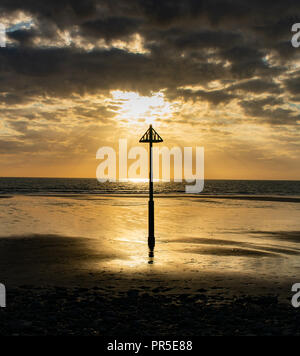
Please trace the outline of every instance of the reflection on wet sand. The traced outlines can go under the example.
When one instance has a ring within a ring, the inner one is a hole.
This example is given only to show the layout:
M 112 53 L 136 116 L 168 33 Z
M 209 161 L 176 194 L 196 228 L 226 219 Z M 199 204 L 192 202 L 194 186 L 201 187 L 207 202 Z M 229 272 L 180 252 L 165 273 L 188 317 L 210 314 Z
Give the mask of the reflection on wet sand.
M 81 197 L 18 197 L 0 200 L 1 215 L 0 250 L 2 276 L 13 275 L 12 280 L 17 279 L 17 275 L 37 275 L 41 280 L 44 276 L 62 278 L 67 275 L 83 275 L 85 271 L 98 275 L 103 272 L 126 276 L 159 275 L 166 279 L 169 275 L 190 276 L 201 279 L 205 273 L 222 274 L 237 274 L 270 279 L 284 280 L 295 278 L 300 267 L 299 255 L 300 205 L 294 203 L 270 202 L 261 209 L 262 201 L 221 200 L 211 199 L 208 204 L 205 200 L 185 198 L 169 198 L 157 199 L 156 221 L 156 240 L 147 240 L 147 199 L 126 196 L 95 199 L 85 199 Z M 14 236 L 25 236 L 26 239 L 15 239 Z
M 154 256 L 155 242 L 155 238 L 153 238 L 149 237 L 148 239 L 149 255 L 149 262 L 147 263 L 151 264 L 154 264 Z
M 132 262 L 129 256 L 118 248 L 110 249 L 104 244 L 93 239 L 74 237 L 67 237 L 55 235 L 27 235 L 0 239 L 0 278 L 9 289 L 22 286 L 28 286 L 27 289 L 46 287 L 71 287 L 92 288 L 96 287 L 108 295 L 132 289 L 142 291 L 151 290 L 155 293 L 172 293 L 186 291 L 193 294 L 205 288 L 214 290 L 218 288 L 224 294 L 248 293 L 262 291 L 272 291 L 278 293 L 284 292 L 284 298 L 289 290 L 289 280 L 272 280 L 260 278 L 252 274 L 240 273 L 236 271 L 217 269 L 198 270 L 194 268 L 196 260 L 191 259 L 195 251 L 188 254 L 188 258 L 182 258 L 187 252 L 174 254 L 180 259 L 173 259 L 174 264 L 179 264 L 180 269 L 164 269 L 158 258 L 154 266 L 154 245 L 150 245 L 148 262 L 152 267 L 141 269 L 131 268 Z M 146 243 L 142 249 L 144 258 L 147 252 Z M 266 264 L 260 265 L 258 255 L 256 267 L 260 268 Z M 170 254 L 169 264 L 172 260 L 173 250 Z M 115 266 L 120 268 L 109 268 Z

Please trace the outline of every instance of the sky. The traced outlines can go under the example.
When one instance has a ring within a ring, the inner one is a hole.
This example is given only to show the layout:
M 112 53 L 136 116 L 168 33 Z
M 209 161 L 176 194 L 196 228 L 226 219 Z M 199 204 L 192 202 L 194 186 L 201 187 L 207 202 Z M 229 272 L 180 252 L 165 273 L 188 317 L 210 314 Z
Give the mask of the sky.
M 135 146 L 151 122 L 169 147 L 205 147 L 205 178 L 210 179 L 281 179 L 300 180 L 300 48 L 294 48 L 291 43 L 293 24 L 300 22 L 300 3 L 293 0 L 264 1 L 222 0 L 42 0 L 0 0 L 0 21 L 6 28 L 7 46 L 0 49 L 0 176 L 29 177 L 86 177 L 95 178 L 97 165 L 96 153 L 99 148 L 105 146 L 117 147 L 119 139 L 129 139 L 129 145 Z

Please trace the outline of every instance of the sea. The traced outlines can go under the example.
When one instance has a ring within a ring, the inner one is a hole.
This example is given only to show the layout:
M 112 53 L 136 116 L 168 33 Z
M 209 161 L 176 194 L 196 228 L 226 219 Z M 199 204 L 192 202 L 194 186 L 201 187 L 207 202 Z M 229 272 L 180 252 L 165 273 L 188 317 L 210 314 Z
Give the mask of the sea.
M 40 195 L 65 194 L 79 194 L 90 195 L 113 194 L 146 194 L 148 190 L 148 183 L 135 181 L 119 183 L 100 183 L 95 179 L 72 179 L 68 178 L 64 179 L 52 178 L 0 178 L 0 195 L 32 195 L 36 194 Z M 266 181 L 244 180 L 206 180 L 204 190 L 198 195 L 262 195 L 267 196 L 300 197 L 300 181 Z M 185 194 L 186 183 L 176 183 L 156 182 L 154 185 L 154 190 L 156 194 Z

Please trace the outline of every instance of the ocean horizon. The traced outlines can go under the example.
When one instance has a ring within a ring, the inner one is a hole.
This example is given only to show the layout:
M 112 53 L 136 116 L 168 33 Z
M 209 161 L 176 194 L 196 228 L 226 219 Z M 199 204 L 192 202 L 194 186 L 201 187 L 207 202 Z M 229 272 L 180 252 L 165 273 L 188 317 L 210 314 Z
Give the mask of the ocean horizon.
M 0 177 L 0 194 L 4 195 L 8 194 L 12 195 L 41 194 L 88 194 L 92 195 L 103 194 L 148 194 L 149 185 L 147 181 L 140 181 L 134 180 L 126 182 L 108 183 L 99 183 L 97 179 L 89 178 L 42 178 Z M 300 197 L 300 181 L 286 180 L 226 180 L 206 179 L 203 192 L 195 195 L 247 195 L 254 196 L 258 195 L 273 196 Z M 157 181 L 154 185 L 154 190 L 155 194 L 181 194 L 185 195 L 186 182 L 180 183 Z

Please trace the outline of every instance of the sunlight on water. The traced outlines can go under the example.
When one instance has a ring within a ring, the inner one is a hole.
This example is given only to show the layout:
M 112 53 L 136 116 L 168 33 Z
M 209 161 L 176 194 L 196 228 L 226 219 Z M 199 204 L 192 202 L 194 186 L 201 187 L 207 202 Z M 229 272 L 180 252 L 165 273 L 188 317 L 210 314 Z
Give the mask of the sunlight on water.
M 100 256 L 86 260 L 84 265 L 95 270 L 109 270 L 114 272 L 137 273 L 150 270 L 162 273 L 170 273 L 174 272 L 199 274 L 203 271 L 210 271 L 238 273 L 285 278 L 296 275 L 300 266 L 300 204 L 291 203 L 211 199 L 183 198 L 156 198 L 156 243 L 154 255 L 154 264 L 150 264 L 147 240 L 147 225 L 148 207 L 147 198 L 126 196 L 122 197 L 78 196 L 68 197 L 33 197 L 19 196 L 9 199 L 0 199 L 0 208 L 2 212 L 0 219 L 1 228 L 0 237 L 30 236 L 34 239 L 36 235 L 53 235 L 77 238 L 84 238 L 93 253 Z
M 144 184 L 149 182 L 149 179 L 135 178 L 130 178 L 127 180 L 122 181 L 125 182 L 126 182 L 138 184 L 141 183 L 139 184 L 143 183 Z M 157 181 L 158 183 L 158 180 Z

